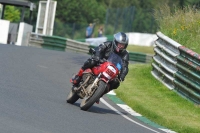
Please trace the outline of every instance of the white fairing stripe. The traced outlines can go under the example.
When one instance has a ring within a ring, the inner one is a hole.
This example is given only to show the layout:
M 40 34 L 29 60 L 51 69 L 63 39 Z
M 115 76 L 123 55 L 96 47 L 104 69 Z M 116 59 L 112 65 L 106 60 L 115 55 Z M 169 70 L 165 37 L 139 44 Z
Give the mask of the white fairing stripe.
M 111 77 L 105 72 L 103 72 L 103 74 L 106 78 L 111 79 Z
M 108 66 L 108 70 L 109 68 L 112 72 L 116 73 L 116 71 L 114 67 L 110 66 Z

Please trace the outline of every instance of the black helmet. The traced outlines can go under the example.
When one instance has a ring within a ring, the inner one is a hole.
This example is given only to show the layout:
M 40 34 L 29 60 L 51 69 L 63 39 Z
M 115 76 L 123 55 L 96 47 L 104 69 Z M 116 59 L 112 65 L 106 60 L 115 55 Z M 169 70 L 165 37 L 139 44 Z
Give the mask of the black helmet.
M 129 41 L 128 37 L 125 33 L 121 32 L 117 32 L 119 33 L 114 34 L 114 38 L 113 42 L 114 48 L 115 51 L 120 53 L 126 49 L 128 45 L 128 41 Z M 124 45 L 124 47 L 123 48 L 119 48 L 118 45 L 118 43 L 122 45 Z

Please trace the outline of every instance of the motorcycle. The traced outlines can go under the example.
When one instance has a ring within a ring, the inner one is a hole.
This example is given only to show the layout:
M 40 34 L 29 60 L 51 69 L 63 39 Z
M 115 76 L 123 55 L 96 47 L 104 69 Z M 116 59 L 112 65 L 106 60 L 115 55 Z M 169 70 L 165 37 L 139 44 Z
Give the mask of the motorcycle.
M 81 81 L 78 86 L 72 86 L 71 90 L 68 95 L 66 102 L 72 104 L 76 102 L 79 98 L 83 100 L 82 101 L 80 105 L 81 110 L 87 111 L 85 110 L 87 110 L 97 101 L 105 94 L 106 89 L 109 89 L 109 82 L 116 78 L 118 79 L 117 77 L 119 74 L 122 67 L 122 60 L 118 55 L 113 52 L 114 53 L 111 53 L 108 59 L 103 61 L 96 66 L 90 69 L 91 68 L 86 69 L 83 73 Z M 91 54 L 95 54 L 95 50 L 91 48 L 89 51 Z

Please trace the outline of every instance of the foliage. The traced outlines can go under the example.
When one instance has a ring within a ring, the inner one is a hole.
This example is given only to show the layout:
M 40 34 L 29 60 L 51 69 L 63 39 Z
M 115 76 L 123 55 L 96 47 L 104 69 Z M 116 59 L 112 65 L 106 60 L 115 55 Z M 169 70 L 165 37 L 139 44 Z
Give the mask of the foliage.
M 165 4 L 165 3 L 171 7 L 174 5 L 178 6 L 191 5 L 198 7 L 200 0 L 142 0 L 125 0 L 121 1 L 117 0 L 76 0 L 70 1 L 72 0 L 59 0 L 57 2 L 56 19 L 55 23 L 54 30 L 56 30 L 55 35 L 62 35 L 62 37 L 66 37 L 74 38 L 82 35 L 81 39 L 85 36 L 85 32 L 83 29 L 87 27 L 88 23 L 95 22 L 97 26 L 103 24 L 106 35 L 113 34 L 113 32 L 121 30 L 125 32 L 140 32 L 155 33 L 158 28 L 157 20 L 156 22 L 153 15 L 154 13 L 154 9 L 158 9 L 161 6 Z M 114 10 L 120 9 L 125 11 L 129 7 L 134 7 L 134 11 L 126 14 L 126 18 L 122 15 L 120 16 L 125 18 L 121 18 L 116 20 L 117 16 L 115 14 L 115 17 L 109 16 L 110 22 L 107 22 L 107 18 L 106 13 L 108 9 L 112 9 L 116 12 L 112 13 L 114 14 L 118 13 Z M 34 10 L 32 20 L 32 25 L 35 26 L 37 19 L 37 14 L 40 0 L 28 0 L 35 4 L 37 8 Z M 29 18 L 29 10 L 25 10 L 25 22 L 28 22 Z M 71 26 L 75 26 L 70 29 L 64 30 L 65 27 L 69 27 Z M 84 28 L 80 29 L 78 25 L 84 25 Z M 60 27 L 60 33 L 56 28 Z M 133 16 L 133 19 L 126 19 Z M 59 22 L 60 26 L 58 26 Z M 83 33 L 76 33 L 81 32 Z M 20 17 L 20 15 L 17 16 Z M 77 28 L 78 26 L 79 30 Z M 10 19 L 13 17 L 9 18 Z
M 179 3 L 181 8 L 185 8 L 184 7 L 189 5 L 195 7 L 196 8 L 200 8 L 200 0 L 180 0 Z
M 101 4 L 100 6 L 96 0 L 90 1 L 92 0 L 72 0 L 74 1 L 68 0 L 59 0 L 57 7 L 58 11 L 57 9 L 56 17 L 60 19 L 60 21 L 65 22 L 72 23 L 76 22 L 77 23 L 83 22 L 81 23 L 89 23 L 94 21 L 94 19 L 98 19 L 102 22 L 104 18 L 105 14 L 105 9 Z
M 4 19 L 9 20 L 11 22 L 19 22 L 20 20 L 20 14 L 19 10 L 18 10 L 13 6 L 6 6 Z
M 171 12 L 170 8 L 169 7 L 165 5 L 165 6 L 160 8 L 160 10 L 157 10 L 155 14 L 157 22 L 158 22 L 160 27 L 160 31 L 167 36 L 171 38 L 182 45 L 183 45 L 198 53 L 200 53 L 200 39 L 199 41 L 200 33 L 200 15 L 199 11 L 189 6 L 182 9 L 178 8 L 174 8 L 174 12 Z

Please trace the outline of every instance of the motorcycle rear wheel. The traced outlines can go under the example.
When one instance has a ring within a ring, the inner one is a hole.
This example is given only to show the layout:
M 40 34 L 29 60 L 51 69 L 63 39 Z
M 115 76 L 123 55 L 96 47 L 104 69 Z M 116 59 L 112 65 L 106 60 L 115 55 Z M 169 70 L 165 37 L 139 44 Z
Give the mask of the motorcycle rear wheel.
M 67 100 L 67 104 L 68 103 L 74 104 L 79 98 L 79 97 L 71 88 L 71 90 L 68 95 L 66 102 Z
M 100 97 L 104 94 L 106 87 L 107 84 L 103 81 L 99 81 L 99 86 L 92 96 L 89 98 L 84 99 L 86 98 L 84 98 L 81 103 L 80 106 L 81 110 L 87 111 Z

